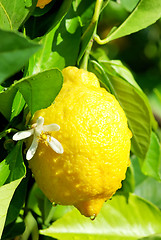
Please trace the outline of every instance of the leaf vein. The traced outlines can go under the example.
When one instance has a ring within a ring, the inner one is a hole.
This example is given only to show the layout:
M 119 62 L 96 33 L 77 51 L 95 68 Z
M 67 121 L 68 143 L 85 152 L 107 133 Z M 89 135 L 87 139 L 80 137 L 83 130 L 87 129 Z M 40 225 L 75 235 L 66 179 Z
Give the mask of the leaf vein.
M 4 12 L 9 22 L 11 29 L 12 30 L 13 30 L 12 23 L 10 18 L 5 8 L 1 2 L 0 0 L 0 6 Z

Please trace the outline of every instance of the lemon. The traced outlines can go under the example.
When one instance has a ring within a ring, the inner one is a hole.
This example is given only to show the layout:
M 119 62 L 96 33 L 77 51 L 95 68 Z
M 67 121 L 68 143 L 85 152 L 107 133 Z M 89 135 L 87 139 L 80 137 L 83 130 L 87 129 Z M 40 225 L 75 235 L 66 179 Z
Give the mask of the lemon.
M 38 0 L 36 7 L 43 8 L 53 0 Z
M 35 124 L 36 120 L 40 117 L 44 118 L 44 125 L 55 123 L 60 126 L 60 131 L 46 133 L 55 139 L 56 139 L 63 145 L 63 153 L 59 154 L 50 147 L 45 140 L 45 133 L 43 133 L 39 139 L 38 147 L 33 157 L 28 163 L 33 173 L 37 183 L 40 188 L 51 202 L 64 205 L 74 205 L 84 216 L 96 216 L 99 212 L 105 200 L 109 199 L 121 186 L 121 182 L 125 177 L 126 170 L 130 163 L 129 160 L 131 131 L 129 129 L 127 123 L 127 119 L 124 112 L 119 103 L 114 96 L 101 87 L 97 78 L 93 73 L 74 67 L 68 67 L 63 70 L 64 82 L 63 87 L 52 105 L 45 109 L 40 110 L 36 112 L 31 123 Z

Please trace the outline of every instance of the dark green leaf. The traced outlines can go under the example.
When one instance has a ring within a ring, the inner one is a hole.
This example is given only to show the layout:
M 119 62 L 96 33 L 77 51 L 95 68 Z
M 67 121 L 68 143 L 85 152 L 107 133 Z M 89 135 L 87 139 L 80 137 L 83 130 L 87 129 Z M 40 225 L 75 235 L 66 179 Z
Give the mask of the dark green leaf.
M 154 23 L 161 17 L 161 1 L 159 0 L 140 0 L 139 3 L 134 10 L 129 16 L 115 31 L 111 32 L 107 38 L 107 40 L 108 42 L 113 40 L 130 34 L 138 31 L 145 28 Z
M 62 86 L 63 81 L 63 77 L 61 73 L 58 69 L 51 69 L 46 71 L 24 78 L 19 81 L 15 82 L 9 89 L 5 91 L 0 93 L 0 111 L 8 120 L 11 118 L 12 114 L 12 105 L 14 108 L 14 98 L 18 89 L 20 92 L 28 105 L 29 109 L 33 115 L 35 111 L 48 107 L 51 103 L 52 103 L 59 92 Z M 20 105 L 16 106 L 16 114 L 18 114 L 21 109 L 23 104 L 19 106 Z
M 48 228 L 40 231 L 41 234 L 63 240 L 74 240 L 75 238 L 83 240 L 87 239 L 104 240 L 110 239 L 111 240 L 136 240 L 156 233 L 156 234 L 161 232 L 161 212 L 153 205 L 134 195 L 130 194 L 128 200 L 122 195 L 116 196 L 109 202 L 105 203 L 100 213 L 93 222 L 91 220 L 81 215 L 76 209 L 66 214 L 60 219 L 56 221 Z
M 41 16 L 37 17 L 31 16 L 26 23 L 26 29 L 27 35 L 31 37 L 32 39 L 38 37 L 45 35 L 47 33 L 59 23 L 60 23 L 63 18 L 71 6 L 72 0 L 58 0 L 54 1 L 53 7 L 45 14 Z
M 16 222 L 12 224 L 11 224 L 4 228 L 3 234 L 1 240 L 12 239 L 16 239 L 16 237 L 22 235 L 22 234 L 25 230 L 25 223 L 21 220 L 20 222 L 20 220 Z
M 139 239 L 140 240 L 161 240 L 161 234 L 156 234 L 158 235 L 155 234 L 153 235 L 152 235 L 148 237 Z
M 29 109 L 30 110 L 32 115 L 38 110 L 48 107 L 52 103 L 62 87 L 63 79 L 61 72 L 57 69 L 51 69 L 31 76 L 23 79 L 14 86 L 19 89 L 25 100 L 28 105 Z
M 24 38 L 23 35 L 17 33 L 5 31 L 0 30 L 0 83 L 1 83 L 6 79 L 14 74 L 18 71 L 26 64 L 28 60 L 31 56 L 33 54 L 39 49 L 40 49 L 40 45 L 37 44 Z
M 129 126 L 133 134 L 132 141 L 132 151 L 140 158 L 144 159 L 148 150 L 150 142 L 151 126 L 151 114 L 148 107 L 142 92 L 137 88 L 126 80 L 109 69 L 107 65 L 102 65 L 96 62 L 97 61 L 92 61 L 93 70 L 100 80 L 105 88 L 109 89 L 116 97 L 118 101 L 119 101 L 125 112 L 127 117 Z
M 19 114 L 22 110 L 25 104 L 25 101 L 22 95 L 18 90 L 14 98 L 12 105 L 12 112 L 11 114 L 10 121 L 15 117 L 19 115 Z
M 6 30 L 17 30 L 25 20 L 30 13 L 32 12 L 36 5 L 37 0 L 15 0 L 9 1 L 5 0 L 1 0 L 0 3 L 0 28 Z
M 51 31 L 45 36 L 44 36 L 40 42 L 42 44 L 43 48 L 30 58 L 28 72 L 30 76 L 31 74 L 35 73 L 55 67 L 62 69 L 67 66 L 75 65 L 76 63 L 77 58 L 79 50 L 81 31 L 79 20 L 79 19 L 71 7 L 68 13 L 62 21 L 61 23 L 57 23 L 59 24 Z
M 13 149 L 8 155 L 5 160 L 7 165 L 9 166 L 10 173 L 7 179 L 7 182 L 11 182 L 23 177 L 25 175 L 26 171 L 26 169 L 23 161 L 22 150 L 22 143 L 20 140 Z
M 8 209 L 7 217 L 6 219 L 5 226 L 9 225 L 11 223 L 16 220 L 22 207 L 23 207 L 26 196 L 27 187 L 28 181 L 28 176 L 26 177 L 25 175 L 25 177 L 21 182 L 15 191 L 15 192 L 11 201 L 10 205 Z
M 152 177 L 156 179 L 157 180 L 161 180 L 160 173 L 160 144 L 158 139 L 154 132 L 152 132 L 151 137 L 150 145 L 144 161 L 142 164 L 142 170 L 144 174 Z
M 91 23 L 92 18 L 94 13 L 95 1 L 91 0 L 91 1 L 82 0 L 80 1 L 75 1 L 74 5 L 77 12 L 77 14 L 80 18 L 81 24 L 83 28 L 82 27 L 83 34 L 81 38 L 81 46 L 79 55 L 78 60 L 78 65 L 82 57 L 85 52 L 86 48 L 92 37 L 96 27 L 97 22 Z
M 21 182 L 22 178 L 21 178 L 19 179 L 18 179 L 10 183 L 6 184 L 1 187 L 0 188 L 0 237 L 1 239 L 2 232 L 3 230 L 6 217 L 8 208 L 13 195 L 16 189 L 20 182 Z
M 129 192 L 134 192 L 135 187 L 135 183 L 133 169 L 132 165 L 130 165 L 130 168 L 129 166 L 126 173 L 126 177 L 125 179 L 122 183 L 122 188 L 117 191 L 116 194 L 123 194 L 128 196 Z
M 9 88 L 8 90 L 0 92 L 0 111 L 4 116 L 7 120 L 11 120 L 10 119 L 12 112 L 12 107 L 13 101 L 17 91 L 17 89 L 13 87 Z

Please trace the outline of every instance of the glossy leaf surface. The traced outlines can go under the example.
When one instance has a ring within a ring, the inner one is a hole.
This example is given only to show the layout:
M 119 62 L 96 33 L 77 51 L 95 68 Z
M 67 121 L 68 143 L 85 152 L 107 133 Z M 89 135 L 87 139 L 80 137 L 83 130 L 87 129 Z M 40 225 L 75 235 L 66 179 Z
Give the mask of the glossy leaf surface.
M 129 16 L 115 31 L 111 32 L 107 38 L 107 40 L 108 42 L 113 40 L 130 34 L 138 31 L 145 28 L 154 23 L 161 17 L 161 1 L 159 0 L 140 0 L 139 3 L 134 10 Z
M 9 1 L 5 0 L 1 0 L 0 3 L 0 28 L 6 30 L 17 30 L 25 20 L 30 13 L 32 12 L 36 5 L 36 0 L 15 0 Z
M 36 111 L 47 107 L 52 103 L 62 87 L 63 79 L 61 72 L 57 69 L 52 69 L 30 76 L 32 77 L 28 77 L 21 79 L 21 80 L 14 83 L 9 89 L 5 91 L 0 93 L 0 111 L 8 120 L 13 115 L 12 111 L 13 99 L 15 102 L 14 98 L 18 90 L 21 94 L 28 105 L 32 115 Z M 18 104 L 14 110 L 19 112 L 21 108 L 19 110 L 19 106 Z
M 161 233 L 161 214 L 159 210 L 153 205 L 134 195 L 129 195 L 128 202 L 124 196 L 116 196 L 109 202 L 105 203 L 100 213 L 93 222 L 91 220 L 83 216 L 75 209 L 65 215 L 60 219 L 55 222 L 47 229 L 39 231 L 40 233 L 45 235 L 63 240 L 74 240 L 76 236 L 78 240 L 96 239 L 106 240 L 104 239 L 117 240 L 135 240 L 157 233 Z
M 37 44 L 31 41 L 26 38 L 24 38 L 22 34 L 20 34 L 12 32 L 0 30 L 0 84 L 9 77 L 16 73 L 17 72 L 26 64 L 28 60 L 31 56 L 33 54 L 39 49 L 40 49 L 40 45 Z
M 8 208 L 13 195 L 17 187 L 18 186 L 22 179 L 17 179 L 19 180 L 16 180 L 10 183 L 6 184 L 1 187 L 0 188 L 0 237 L 1 237 L 5 221 Z

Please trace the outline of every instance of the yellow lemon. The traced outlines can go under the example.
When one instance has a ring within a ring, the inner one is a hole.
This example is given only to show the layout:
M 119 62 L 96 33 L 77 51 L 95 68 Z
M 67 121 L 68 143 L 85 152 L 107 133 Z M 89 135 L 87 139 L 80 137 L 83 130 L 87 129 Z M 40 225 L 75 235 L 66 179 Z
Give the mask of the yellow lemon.
M 36 7 L 43 8 L 53 0 L 38 0 Z
M 32 123 L 35 124 L 38 118 L 44 118 L 44 126 L 55 123 L 60 126 L 60 130 L 44 132 L 40 135 L 37 150 L 33 157 L 28 163 L 40 188 L 51 202 L 64 205 L 74 205 L 84 216 L 96 216 L 99 212 L 105 200 L 109 199 L 121 186 L 121 182 L 125 177 L 126 170 L 129 165 L 130 142 L 131 134 L 127 124 L 127 119 L 124 112 L 119 103 L 113 95 L 109 93 L 103 88 L 100 87 L 98 79 L 94 74 L 75 67 L 68 67 L 63 70 L 64 82 L 62 89 L 51 106 L 45 109 L 40 110 L 35 113 Z M 63 150 L 56 152 L 49 146 L 50 138 L 55 139 L 61 143 Z

